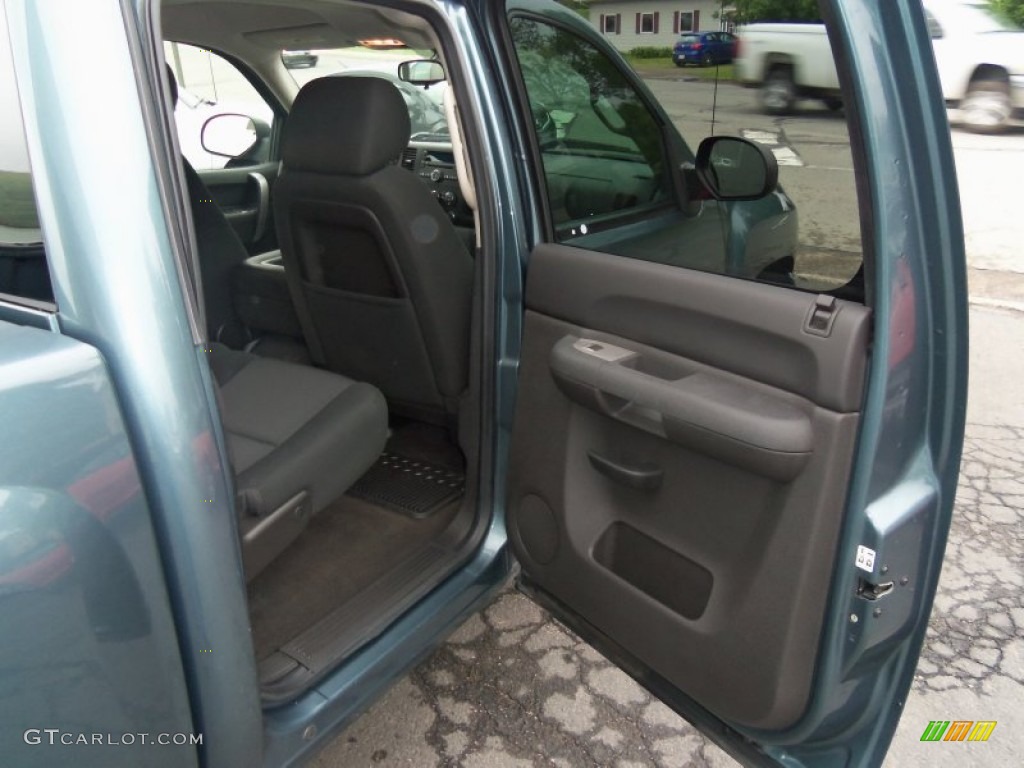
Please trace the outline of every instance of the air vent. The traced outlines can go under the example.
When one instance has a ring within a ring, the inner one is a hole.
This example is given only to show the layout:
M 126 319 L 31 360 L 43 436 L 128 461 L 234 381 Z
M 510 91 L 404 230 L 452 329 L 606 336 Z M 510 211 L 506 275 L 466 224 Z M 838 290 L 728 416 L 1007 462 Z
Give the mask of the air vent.
M 399 160 L 401 167 L 411 170 L 415 169 L 417 149 L 413 147 L 406 147 L 400 156 Z

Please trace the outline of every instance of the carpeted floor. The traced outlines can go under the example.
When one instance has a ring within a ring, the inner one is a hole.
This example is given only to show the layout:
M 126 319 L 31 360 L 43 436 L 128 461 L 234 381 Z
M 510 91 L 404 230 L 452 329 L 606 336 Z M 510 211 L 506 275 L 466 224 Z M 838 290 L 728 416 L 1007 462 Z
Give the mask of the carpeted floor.
M 295 544 L 249 585 L 249 601 L 257 660 L 262 659 L 365 588 L 401 559 L 412 554 L 444 529 L 454 517 L 460 505 L 456 501 L 426 518 L 417 520 L 350 497 L 344 497 L 317 515 Z
M 249 602 L 257 661 L 261 660 L 367 587 L 402 559 L 413 554 L 445 529 L 457 515 L 463 500 L 456 499 L 419 520 L 349 496 L 344 496 L 316 515 L 296 542 L 249 585 Z M 416 423 L 395 429 L 386 449 L 390 452 L 432 462 L 461 470 L 461 454 L 448 441 L 441 430 Z

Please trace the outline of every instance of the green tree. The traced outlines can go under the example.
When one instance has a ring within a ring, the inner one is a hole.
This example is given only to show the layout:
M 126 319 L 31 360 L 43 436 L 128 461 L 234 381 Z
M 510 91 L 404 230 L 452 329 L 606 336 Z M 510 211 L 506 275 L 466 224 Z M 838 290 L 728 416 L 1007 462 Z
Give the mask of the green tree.
M 998 14 L 1017 26 L 1024 28 L 1024 0 L 992 0 L 991 4 Z
M 737 23 L 749 23 L 761 21 L 782 22 L 812 22 L 821 20 L 817 0 L 736 0 L 733 4 L 735 8 L 734 18 Z M 1010 0 L 1015 3 L 1023 0 Z

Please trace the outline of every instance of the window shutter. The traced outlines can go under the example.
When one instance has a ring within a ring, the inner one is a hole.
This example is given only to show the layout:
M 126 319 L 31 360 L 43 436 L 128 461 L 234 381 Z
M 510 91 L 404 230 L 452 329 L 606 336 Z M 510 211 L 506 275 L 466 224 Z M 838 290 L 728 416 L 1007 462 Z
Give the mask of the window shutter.
M 621 34 L 621 14 L 615 14 L 615 34 Z
M 658 35 L 659 29 L 659 22 L 660 12 L 654 12 L 653 19 L 653 33 Z
M 599 21 L 599 28 L 601 33 L 604 34 L 606 33 L 605 24 L 605 14 L 600 14 Z
M 676 11 L 673 15 L 673 34 L 678 34 L 680 31 L 680 12 Z
M 641 31 L 641 15 L 638 11 L 635 15 L 635 34 L 639 35 Z
M 692 31 L 696 32 L 700 31 L 700 10 L 693 10 L 693 20 Z

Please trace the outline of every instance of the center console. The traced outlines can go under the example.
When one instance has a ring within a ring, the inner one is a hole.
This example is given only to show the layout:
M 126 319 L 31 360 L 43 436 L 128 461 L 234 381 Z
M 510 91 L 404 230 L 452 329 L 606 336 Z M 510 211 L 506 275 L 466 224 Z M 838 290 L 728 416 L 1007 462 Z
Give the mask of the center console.
M 472 212 L 462 199 L 458 179 L 453 152 L 451 144 L 443 140 L 447 136 L 428 134 L 417 134 L 401 156 L 401 165 L 417 175 L 446 212 L 453 223 L 458 227 L 473 227 Z

